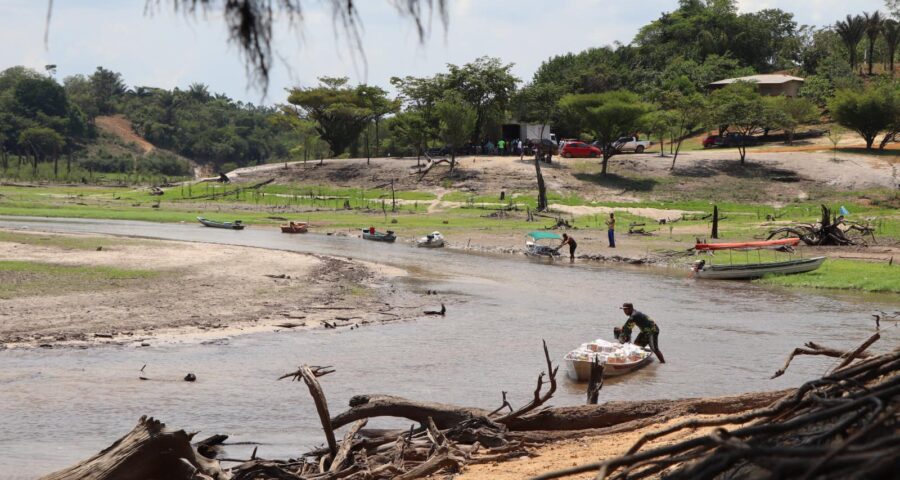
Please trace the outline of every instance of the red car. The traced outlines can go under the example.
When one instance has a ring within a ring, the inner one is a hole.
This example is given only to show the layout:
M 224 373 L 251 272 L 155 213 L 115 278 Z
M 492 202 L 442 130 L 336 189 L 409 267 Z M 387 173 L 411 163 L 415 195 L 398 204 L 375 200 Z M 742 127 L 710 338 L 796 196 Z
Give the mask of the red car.
M 566 158 L 581 157 L 589 157 L 593 158 L 602 155 L 602 151 L 595 146 L 579 141 L 567 142 L 560 151 L 560 155 Z

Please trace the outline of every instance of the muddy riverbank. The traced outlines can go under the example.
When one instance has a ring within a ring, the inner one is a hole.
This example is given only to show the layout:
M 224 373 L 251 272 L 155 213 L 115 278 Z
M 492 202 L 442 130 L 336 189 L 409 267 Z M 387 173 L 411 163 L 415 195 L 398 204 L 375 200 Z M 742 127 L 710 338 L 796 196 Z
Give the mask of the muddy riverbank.
M 203 337 L 288 329 L 355 327 L 398 320 L 419 313 L 403 308 L 414 296 L 391 290 L 391 281 L 406 273 L 397 268 L 328 256 L 234 246 L 150 240 L 130 240 L 107 236 L 5 231 L 0 246 L 0 278 L 4 286 L 0 300 L 0 344 L 7 347 L 134 343 L 142 346 L 179 337 Z

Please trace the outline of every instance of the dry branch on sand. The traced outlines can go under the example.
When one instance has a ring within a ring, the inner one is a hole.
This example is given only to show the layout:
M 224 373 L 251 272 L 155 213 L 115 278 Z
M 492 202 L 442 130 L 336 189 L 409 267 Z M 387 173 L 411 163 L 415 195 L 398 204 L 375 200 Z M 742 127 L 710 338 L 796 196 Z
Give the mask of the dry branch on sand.
M 672 478 L 713 478 L 722 473 L 744 469 L 755 475 L 822 475 L 833 479 L 854 471 L 874 477 L 895 471 L 900 443 L 897 434 L 897 396 L 900 391 L 900 350 L 850 363 L 865 356 L 864 350 L 877 339 L 877 335 L 849 353 L 808 343 L 808 349 L 845 359 L 834 371 L 795 390 L 706 399 L 618 402 L 574 407 L 544 408 L 555 391 L 557 370 L 544 343 L 547 370 L 539 374 L 531 400 L 518 409 L 511 407 L 504 391 L 502 406 L 494 410 L 415 401 L 388 395 L 360 395 L 352 398 L 348 410 L 330 418 L 319 377 L 331 371 L 326 367 L 303 366 L 281 377 L 304 381 L 313 397 L 327 440 L 327 446 L 304 454 L 300 459 L 285 461 L 260 459 L 255 456 L 228 471 L 192 449 L 188 433 L 165 431 L 161 423 L 143 418 L 135 429 L 106 450 L 76 466 L 46 477 L 50 479 L 86 478 L 96 480 L 135 478 L 115 469 L 125 464 L 148 474 L 139 478 L 246 480 L 278 479 L 307 480 L 415 479 L 438 473 L 455 473 L 467 465 L 500 461 L 532 455 L 530 447 L 560 438 L 630 431 L 669 421 L 687 414 L 726 415 L 712 419 L 687 421 L 643 436 L 624 457 L 541 475 L 541 480 L 598 470 L 601 478 L 645 478 L 663 473 Z M 687 428 L 745 425 L 730 432 L 720 428 L 709 435 L 642 452 L 643 445 Z M 408 431 L 364 432 L 367 419 L 380 416 L 407 418 L 416 422 Z M 333 429 L 346 425 L 352 425 L 338 442 Z

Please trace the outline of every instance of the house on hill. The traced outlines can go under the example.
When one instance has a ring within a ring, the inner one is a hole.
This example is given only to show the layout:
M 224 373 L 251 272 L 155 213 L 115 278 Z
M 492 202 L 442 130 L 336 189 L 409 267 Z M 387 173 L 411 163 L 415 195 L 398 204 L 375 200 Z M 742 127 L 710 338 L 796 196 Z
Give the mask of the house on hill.
M 709 89 L 714 90 L 738 82 L 745 82 L 757 84 L 760 94 L 773 96 L 784 95 L 791 97 L 797 97 L 800 87 L 804 84 L 804 79 L 802 78 L 781 74 L 763 74 L 720 80 L 709 84 Z

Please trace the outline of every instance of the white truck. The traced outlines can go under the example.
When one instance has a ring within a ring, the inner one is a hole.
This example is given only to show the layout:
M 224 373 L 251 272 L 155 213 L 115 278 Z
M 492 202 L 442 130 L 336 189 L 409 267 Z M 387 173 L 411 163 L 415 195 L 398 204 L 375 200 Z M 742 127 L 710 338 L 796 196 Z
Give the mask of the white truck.
M 653 144 L 651 141 L 643 140 L 638 140 L 636 137 L 631 136 L 627 137 L 620 137 L 612 144 L 618 152 L 622 152 L 631 151 L 637 153 L 642 153 Z
M 524 142 L 531 141 L 535 142 L 541 139 L 555 141 L 555 134 L 551 133 L 551 129 L 550 125 L 515 123 L 502 125 L 502 137 L 507 140 L 520 139 Z

